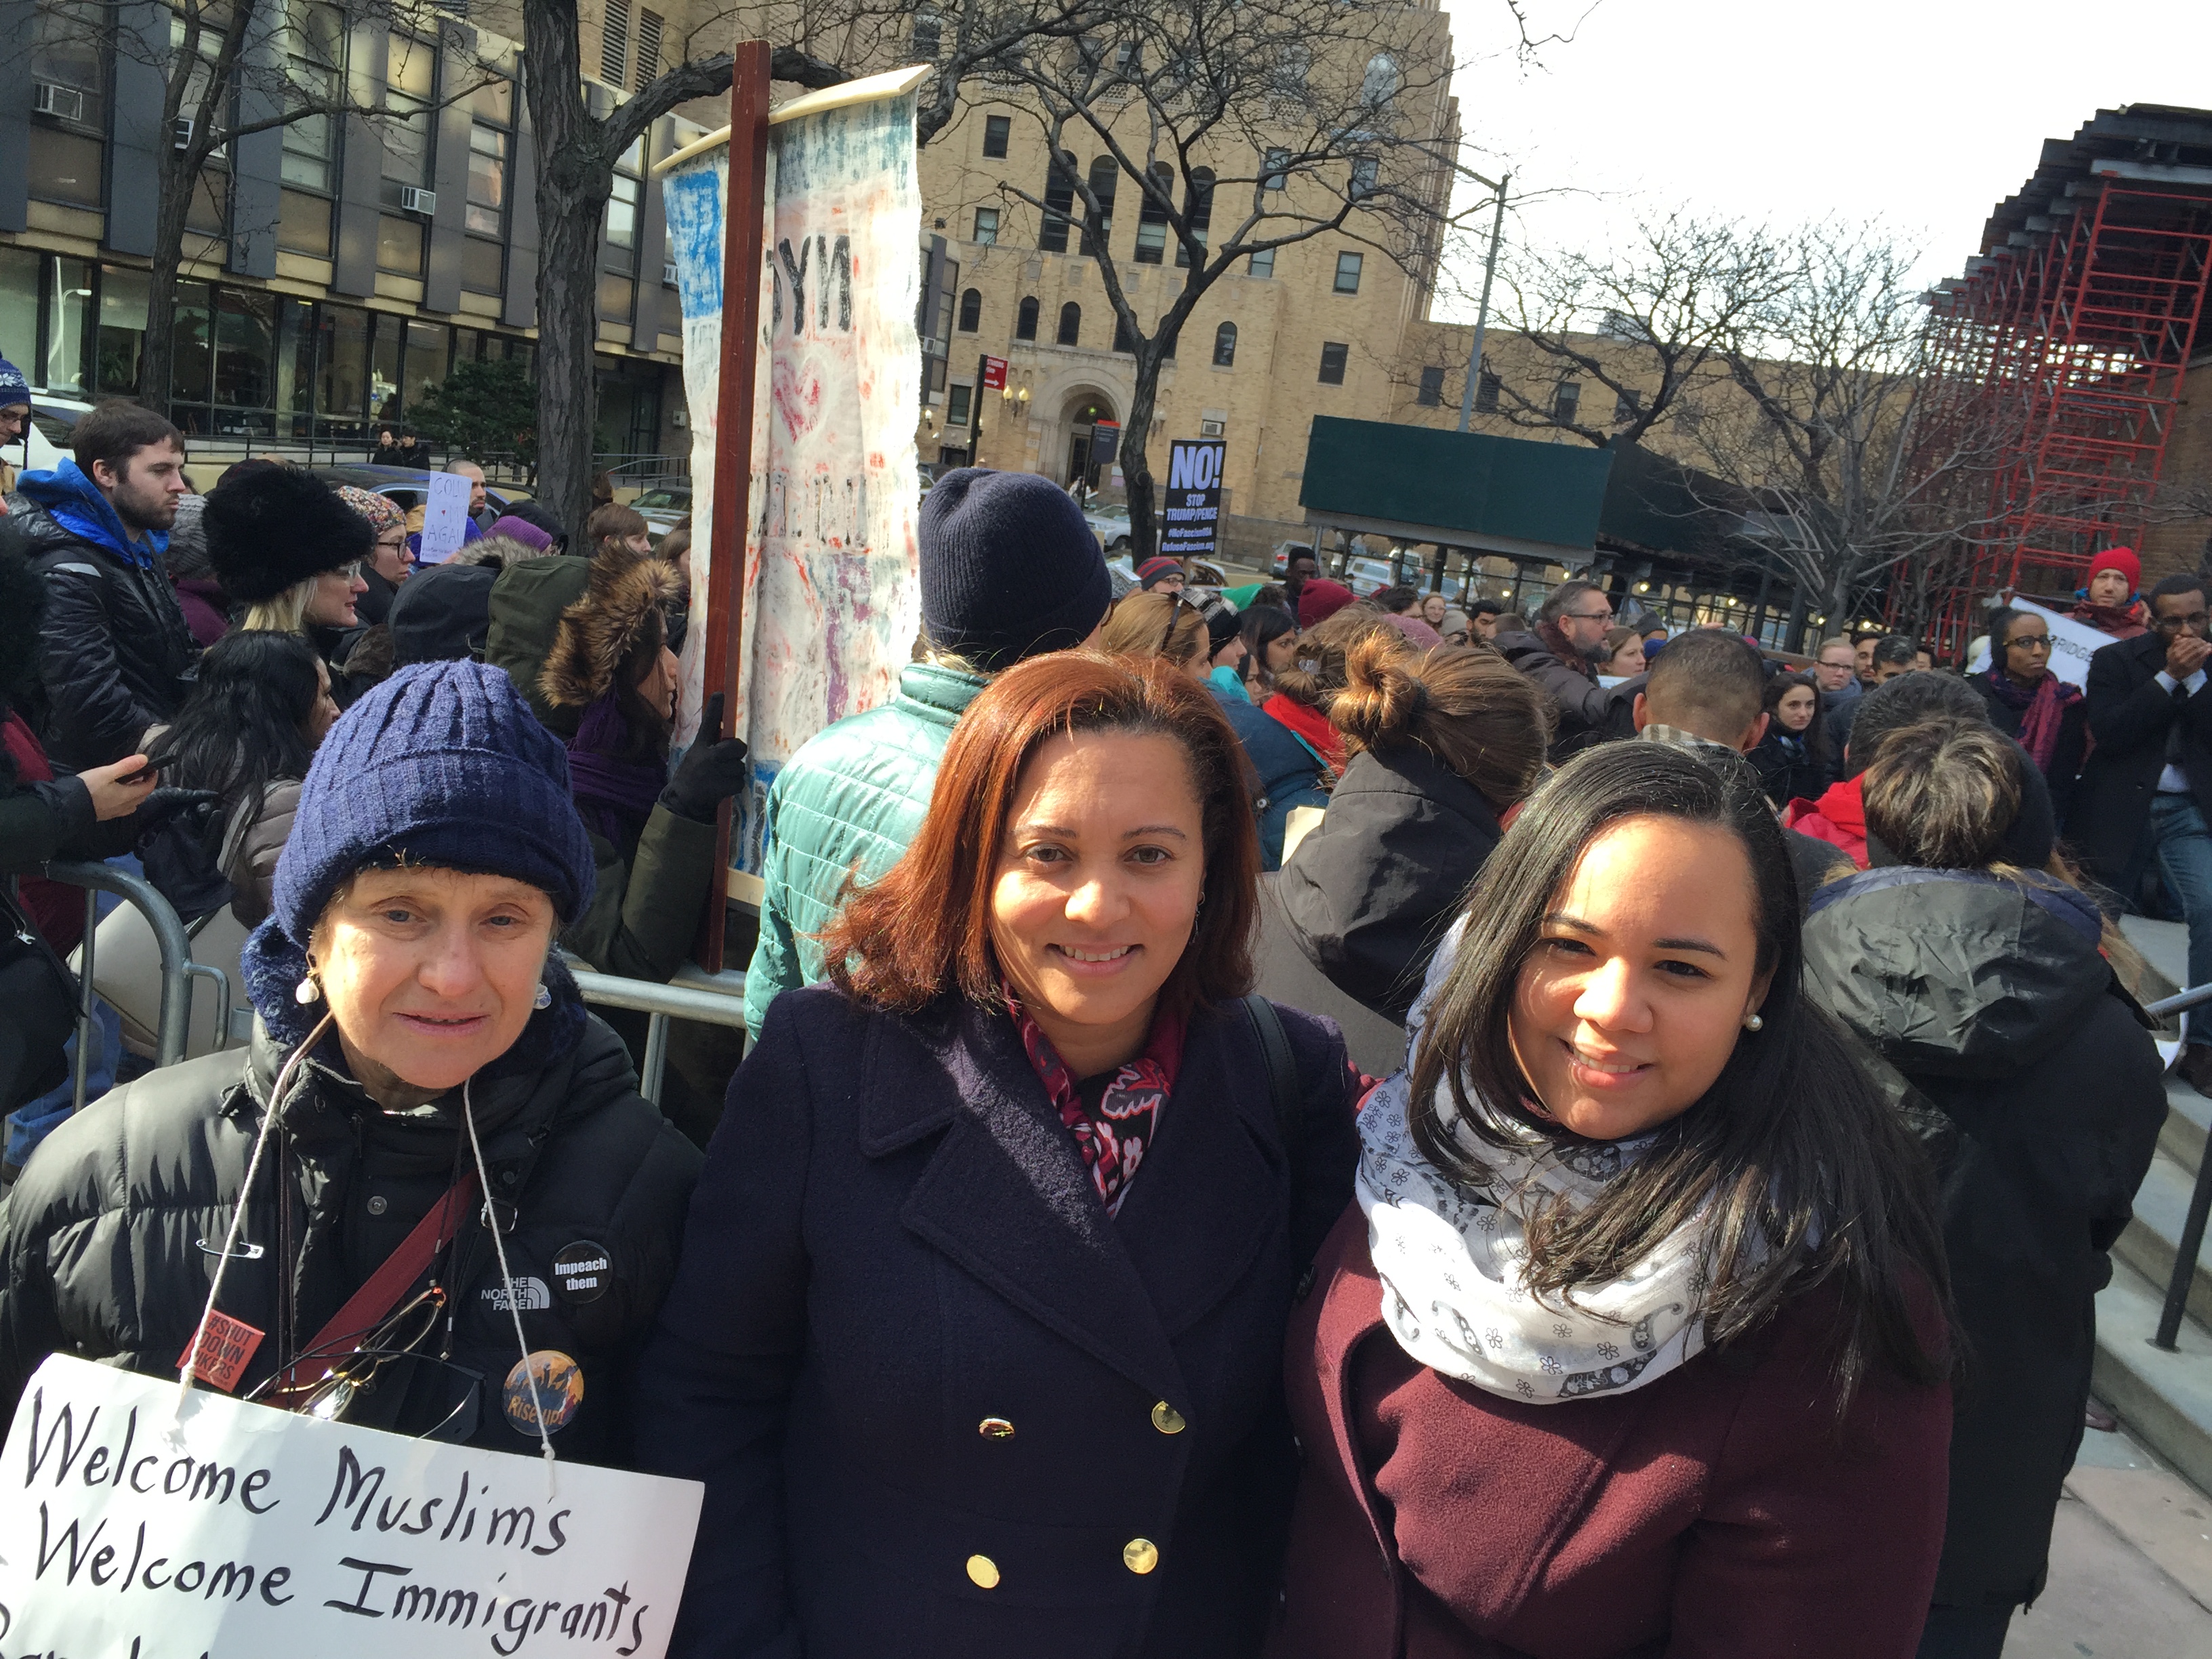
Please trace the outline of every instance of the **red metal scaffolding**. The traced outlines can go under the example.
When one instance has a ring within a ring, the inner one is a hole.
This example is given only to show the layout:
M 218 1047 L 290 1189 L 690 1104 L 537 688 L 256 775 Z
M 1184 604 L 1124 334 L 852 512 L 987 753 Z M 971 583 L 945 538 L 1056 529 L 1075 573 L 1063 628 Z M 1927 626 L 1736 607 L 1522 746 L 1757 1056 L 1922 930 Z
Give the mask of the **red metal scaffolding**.
M 1935 581 L 1929 629 L 1939 653 L 1954 658 L 1979 627 L 1980 605 L 1999 589 L 2066 595 L 2082 584 L 2092 553 L 2136 539 L 2159 482 L 2182 380 L 2195 345 L 2212 258 L 2212 167 L 2189 163 L 2212 159 L 2212 112 L 2135 108 L 2102 112 L 2072 140 L 2048 143 L 2036 177 L 1990 220 L 1983 255 L 1931 296 L 1931 362 L 1915 448 L 1915 466 L 1937 480 L 1929 495 L 1960 522 L 1972 524 Z

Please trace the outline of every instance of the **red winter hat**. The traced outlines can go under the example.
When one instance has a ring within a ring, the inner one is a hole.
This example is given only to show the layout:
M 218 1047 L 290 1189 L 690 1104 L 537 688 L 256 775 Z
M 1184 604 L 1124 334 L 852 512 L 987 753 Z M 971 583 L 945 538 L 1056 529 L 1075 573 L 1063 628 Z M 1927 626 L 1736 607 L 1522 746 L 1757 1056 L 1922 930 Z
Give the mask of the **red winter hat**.
M 1324 578 L 1308 580 L 1301 590 L 1297 616 L 1301 629 L 1311 629 L 1355 600 L 1352 592 L 1343 584 Z
M 1184 574 L 1180 561 L 1164 556 L 1157 556 L 1146 561 L 1137 568 L 1135 573 L 1142 586 L 1148 592 L 1159 580 L 1168 576 Z
M 2126 577 L 2130 594 L 2139 588 L 2141 582 L 2141 562 L 2132 548 L 2118 547 L 2094 554 L 2090 564 L 2089 579 L 2093 580 L 2100 572 L 2108 569 L 2118 570 Z

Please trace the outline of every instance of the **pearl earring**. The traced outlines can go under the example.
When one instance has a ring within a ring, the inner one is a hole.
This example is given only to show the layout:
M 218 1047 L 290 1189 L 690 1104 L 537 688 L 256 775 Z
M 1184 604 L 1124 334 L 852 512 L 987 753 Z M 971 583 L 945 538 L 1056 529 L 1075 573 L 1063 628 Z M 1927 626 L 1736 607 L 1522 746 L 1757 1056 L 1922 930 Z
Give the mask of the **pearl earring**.
M 310 973 L 299 981 L 293 994 L 295 1003 L 303 1006 L 313 1005 L 321 998 L 319 988 Z
M 1759 1014 L 1754 1012 L 1747 1016 L 1743 1023 L 1745 1030 L 1753 1032 L 1758 1032 L 1763 1029 L 1763 1018 Z
M 549 988 L 541 982 L 536 992 L 533 1000 L 533 1007 L 540 1012 L 550 1007 L 552 996 Z

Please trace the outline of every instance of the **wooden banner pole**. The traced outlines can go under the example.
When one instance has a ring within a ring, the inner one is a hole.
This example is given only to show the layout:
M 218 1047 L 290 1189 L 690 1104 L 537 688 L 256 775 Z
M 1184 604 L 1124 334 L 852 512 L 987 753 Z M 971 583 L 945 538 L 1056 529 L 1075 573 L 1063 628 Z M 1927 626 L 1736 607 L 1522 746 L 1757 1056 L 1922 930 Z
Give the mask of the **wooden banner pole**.
M 766 195 L 771 50 L 769 42 L 738 42 L 733 52 L 718 401 L 711 529 L 712 551 L 702 679 L 705 696 L 724 691 L 727 721 L 738 706 L 755 404 L 755 386 Z M 722 970 L 735 803 L 725 800 L 718 811 L 716 851 L 708 912 L 697 961 L 709 974 Z M 698 742 L 729 734 L 700 732 Z

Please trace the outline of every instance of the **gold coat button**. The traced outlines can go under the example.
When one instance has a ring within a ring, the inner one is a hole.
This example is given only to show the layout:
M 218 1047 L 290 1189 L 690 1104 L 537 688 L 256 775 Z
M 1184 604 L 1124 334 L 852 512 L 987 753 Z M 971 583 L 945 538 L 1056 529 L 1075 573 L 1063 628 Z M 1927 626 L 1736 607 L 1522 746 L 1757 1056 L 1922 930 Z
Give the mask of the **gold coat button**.
M 983 1437 L 999 1439 L 1013 1437 L 1016 1432 L 1015 1425 L 1009 1420 L 997 1417 L 988 1417 L 979 1422 L 978 1433 Z
M 1158 1564 L 1159 1553 L 1158 1547 L 1152 1540 L 1140 1537 L 1130 1540 L 1124 1547 L 1122 1555 L 1125 1565 L 1133 1573 L 1143 1575 L 1151 1573 Z
M 1187 1427 L 1187 1420 L 1167 1401 L 1164 1400 L 1155 1403 L 1151 1411 L 1151 1420 L 1158 1431 L 1166 1435 L 1178 1434 Z
M 966 1574 L 977 1587 L 988 1589 L 995 1589 L 1000 1581 L 1000 1570 L 995 1563 L 987 1556 L 978 1553 L 969 1557 L 965 1565 Z

